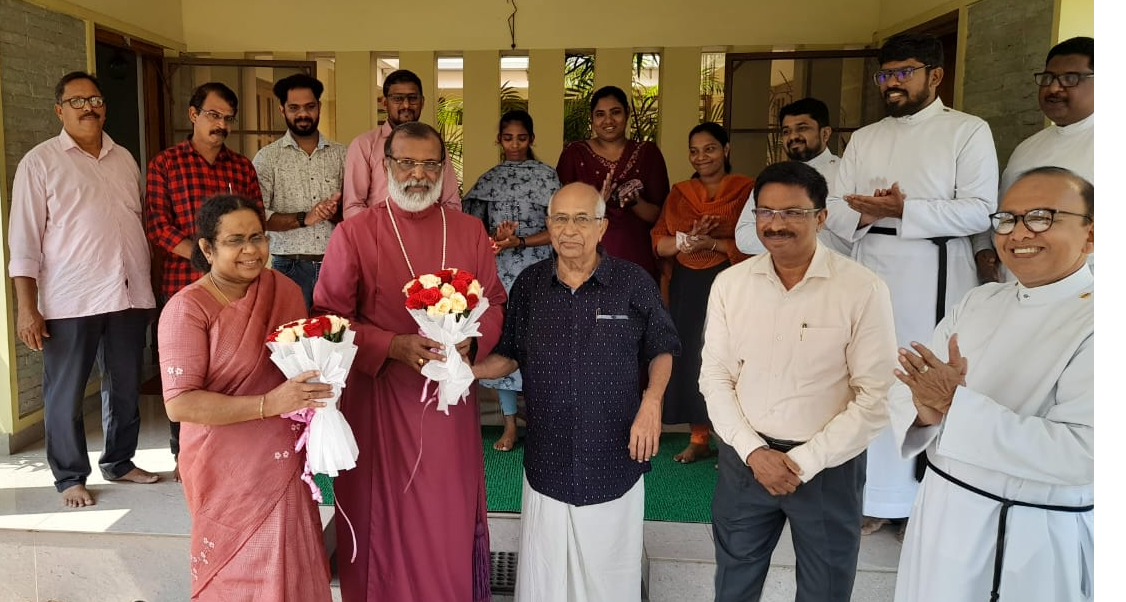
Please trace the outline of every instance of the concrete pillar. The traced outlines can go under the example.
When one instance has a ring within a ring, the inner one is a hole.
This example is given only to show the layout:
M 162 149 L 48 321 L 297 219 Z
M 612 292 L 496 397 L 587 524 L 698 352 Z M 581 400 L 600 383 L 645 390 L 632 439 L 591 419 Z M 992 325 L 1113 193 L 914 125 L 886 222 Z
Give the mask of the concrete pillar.
M 354 137 L 372 129 L 375 124 L 372 118 L 372 108 L 377 99 L 372 96 L 372 65 L 370 53 L 366 51 L 336 52 L 336 128 L 339 141 L 347 145 Z
M 469 51 L 464 53 L 463 82 L 464 115 L 463 120 L 463 190 L 467 191 L 483 173 L 497 164 L 498 152 L 495 144 L 500 111 L 499 87 L 500 83 L 500 62 L 499 51 L 493 50 Z
M 437 72 L 436 57 L 434 51 L 404 51 L 399 53 L 400 69 L 407 69 L 418 75 L 423 85 L 423 93 L 426 100 L 419 120 L 436 127 L 437 103 L 438 98 L 437 87 Z
M 659 89 L 660 117 L 658 143 L 666 160 L 670 182 L 675 183 L 689 178 L 694 171 L 687 160 L 687 138 L 689 131 L 699 123 L 700 84 L 701 72 L 701 49 L 697 47 L 664 48 L 661 54 Z
M 563 77 L 565 64 L 565 53 L 563 49 L 540 49 L 529 51 L 529 112 L 533 118 L 536 132 L 536 138 L 533 149 L 538 159 L 554 167 L 563 149 L 564 91 Z
M 630 48 L 600 48 L 595 51 L 595 90 L 608 85 L 617 86 L 626 92 L 627 96 L 631 95 L 633 76 L 633 66 L 634 50 Z

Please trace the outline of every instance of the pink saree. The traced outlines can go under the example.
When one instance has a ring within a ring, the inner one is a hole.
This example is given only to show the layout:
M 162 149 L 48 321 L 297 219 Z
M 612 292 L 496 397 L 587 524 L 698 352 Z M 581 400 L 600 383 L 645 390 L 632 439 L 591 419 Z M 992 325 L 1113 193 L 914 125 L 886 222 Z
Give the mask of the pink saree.
M 191 521 L 191 599 L 200 601 L 329 602 L 329 571 L 317 509 L 300 477 L 305 454 L 294 452 L 294 444 L 304 427 L 279 416 L 222 426 L 182 423 L 179 465 Z M 224 307 L 198 284 L 189 285 L 171 299 L 162 312 L 159 327 L 159 347 L 165 401 L 199 388 L 229 395 L 261 395 L 283 382 L 283 374 L 271 363 L 264 339 L 278 325 L 307 315 L 299 286 L 271 270 L 265 270 L 244 297 Z

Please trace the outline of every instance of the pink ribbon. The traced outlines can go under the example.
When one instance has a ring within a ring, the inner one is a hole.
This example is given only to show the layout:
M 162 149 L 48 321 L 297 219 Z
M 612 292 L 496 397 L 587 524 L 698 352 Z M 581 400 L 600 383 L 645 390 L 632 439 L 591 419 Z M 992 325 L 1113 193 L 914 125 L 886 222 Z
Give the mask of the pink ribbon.
M 437 398 L 438 387 L 436 382 L 433 394 L 428 394 L 429 386 L 432 380 L 428 378 L 424 384 L 419 402 L 425 404 L 420 420 L 419 433 L 419 452 L 407 483 L 403 491 L 405 493 L 409 489 L 420 466 L 423 450 L 423 423 L 426 414 L 426 410 Z

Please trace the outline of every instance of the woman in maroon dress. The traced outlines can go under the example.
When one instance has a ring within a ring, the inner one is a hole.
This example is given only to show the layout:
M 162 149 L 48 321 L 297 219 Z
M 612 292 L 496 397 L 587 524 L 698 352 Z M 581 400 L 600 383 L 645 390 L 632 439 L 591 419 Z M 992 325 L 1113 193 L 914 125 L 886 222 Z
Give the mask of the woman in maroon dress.
M 629 113 L 629 102 L 625 92 L 615 86 L 606 86 L 596 91 L 591 97 L 591 120 L 593 136 L 590 140 L 574 142 L 566 146 L 559 159 L 557 170 L 561 185 L 581 181 L 600 189 L 607 205 L 606 216 L 610 223 L 601 243 L 609 255 L 633 261 L 658 278 L 659 272 L 650 239 L 650 230 L 660 214 L 662 205 L 669 192 L 669 181 L 665 161 L 656 143 L 630 141 L 626 136 Z

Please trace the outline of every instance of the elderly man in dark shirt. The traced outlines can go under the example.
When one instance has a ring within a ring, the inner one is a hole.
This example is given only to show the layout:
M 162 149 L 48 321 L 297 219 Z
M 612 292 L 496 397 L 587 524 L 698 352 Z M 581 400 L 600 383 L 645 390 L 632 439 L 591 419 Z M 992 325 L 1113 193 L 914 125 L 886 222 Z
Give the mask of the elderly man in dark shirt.
M 680 342 L 653 280 L 638 265 L 605 255 L 598 244 L 606 230 L 605 203 L 593 186 L 576 182 L 560 189 L 551 199 L 547 221 L 555 256 L 527 268 L 516 280 L 510 292 L 502 338 L 492 354 L 473 368 L 478 378 L 495 378 L 522 370 L 528 423 L 525 451 L 520 565 L 517 576 L 516 600 L 543 602 L 639 601 L 641 597 L 641 564 L 645 474 L 658 447 L 662 398 Z

